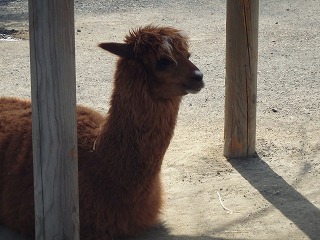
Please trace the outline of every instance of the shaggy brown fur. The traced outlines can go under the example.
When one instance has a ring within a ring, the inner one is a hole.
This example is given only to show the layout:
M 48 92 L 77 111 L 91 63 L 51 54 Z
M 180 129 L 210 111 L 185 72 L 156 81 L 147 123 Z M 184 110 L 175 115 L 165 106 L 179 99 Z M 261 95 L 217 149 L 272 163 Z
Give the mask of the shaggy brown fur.
M 148 26 L 131 32 L 126 38 L 124 43 L 101 43 L 100 47 L 119 56 L 115 77 L 110 110 L 105 118 L 93 110 L 80 106 L 77 107 L 79 166 L 80 217 L 81 239 L 109 239 L 120 236 L 136 235 L 147 228 L 157 224 L 159 214 L 162 206 L 160 172 L 162 161 L 174 132 L 181 96 L 191 92 L 198 92 L 204 86 L 201 72 L 189 61 L 188 44 L 187 38 L 178 30 L 172 28 Z M 32 238 L 34 234 L 33 168 L 32 163 L 31 102 L 12 98 L 0 98 L 0 222 L 12 229 Z

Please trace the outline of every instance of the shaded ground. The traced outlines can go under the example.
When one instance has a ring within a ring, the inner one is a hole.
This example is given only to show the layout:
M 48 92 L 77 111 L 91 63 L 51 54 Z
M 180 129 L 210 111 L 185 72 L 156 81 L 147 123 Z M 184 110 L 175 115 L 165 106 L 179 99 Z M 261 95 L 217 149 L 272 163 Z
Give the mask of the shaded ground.
M 320 138 L 320 75 L 319 70 L 320 28 L 320 6 L 318 1 L 280 0 L 260 1 L 258 87 L 257 132 L 257 156 L 251 159 L 227 161 L 222 155 L 223 150 L 225 35 L 225 1 L 149 1 L 110 1 L 80 0 L 75 2 L 76 8 L 77 92 L 78 102 L 92 107 L 102 112 L 106 112 L 108 108 L 108 101 L 112 88 L 111 80 L 113 75 L 115 58 L 97 49 L 97 43 L 103 41 L 121 41 L 130 28 L 151 23 L 162 25 L 171 25 L 185 30 L 190 36 L 192 59 L 201 69 L 205 76 L 206 88 L 197 95 L 186 96 L 183 101 L 174 138 L 167 152 L 162 171 L 166 197 L 166 206 L 163 213 L 163 225 L 151 230 L 139 239 L 206 240 L 221 239 L 319 239 L 320 231 Z M 0 96 L 11 96 L 30 97 L 29 56 L 28 41 L 4 41 L 0 41 Z M 0 0 L 0 29 L 23 31 L 27 29 L 27 4 L 26 0 L 14 1 Z M 0 239 L 9 240 L 7 229 L 0 228 Z M 224 209 L 221 203 L 231 211 Z

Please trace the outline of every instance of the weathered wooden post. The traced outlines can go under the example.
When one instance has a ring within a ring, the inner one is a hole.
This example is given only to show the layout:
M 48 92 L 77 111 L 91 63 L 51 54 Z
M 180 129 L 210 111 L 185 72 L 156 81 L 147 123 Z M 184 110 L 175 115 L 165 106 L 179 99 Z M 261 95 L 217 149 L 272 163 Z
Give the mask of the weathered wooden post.
M 224 149 L 224 156 L 228 158 L 238 158 L 247 157 L 255 153 L 256 130 L 256 112 L 257 90 L 257 69 L 258 47 L 258 28 L 259 0 L 227 0 L 227 21 L 226 26 L 227 30 L 226 43 L 226 68 L 225 91 L 225 127 L 224 138 L 225 142 Z
M 32 91 L 32 115 L 34 171 L 36 240 L 67 239 L 79 239 L 78 173 L 75 106 L 76 102 L 74 17 L 74 0 L 29 0 L 30 48 Z

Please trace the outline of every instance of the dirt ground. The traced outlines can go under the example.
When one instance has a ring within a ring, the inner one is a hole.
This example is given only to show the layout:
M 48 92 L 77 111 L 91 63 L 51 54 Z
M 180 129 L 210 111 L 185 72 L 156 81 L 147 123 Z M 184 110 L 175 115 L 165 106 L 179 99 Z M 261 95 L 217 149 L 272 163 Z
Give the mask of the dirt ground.
M 260 1 L 257 128 L 257 156 L 250 159 L 226 160 L 223 155 L 225 51 L 226 2 L 221 0 L 139 1 L 118 0 L 101 2 L 94 0 L 76 0 L 76 25 L 77 96 L 79 103 L 92 107 L 102 112 L 106 112 L 111 91 L 115 57 L 96 48 L 97 43 L 104 41 L 121 41 L 129 29 L 148 24 L 168 25 L 183 29 L 190 37 L 192 59 L 204 74 L 206 88 L 198 94 L 184 97 L 174 137 L 165 157 L 162 173 L 166 202 L 162 217 L 163 224 L 136 239 L 208 240 L 222 239 L 320 239 L 320 87 L 319 57 L 320 45 L 320 5 L 318 0 L 278 0 Z M 15 40 L 21 31 L 23 39 L 27 39 L 27 0 L 0 0 L 0 96 L 30 97 L 29 50 L 28 40 Z M 0 233 L 0 240 L 21 239 L 2 227 Z M 17 30 L 14 36 L 5 35 L 4 30 Z

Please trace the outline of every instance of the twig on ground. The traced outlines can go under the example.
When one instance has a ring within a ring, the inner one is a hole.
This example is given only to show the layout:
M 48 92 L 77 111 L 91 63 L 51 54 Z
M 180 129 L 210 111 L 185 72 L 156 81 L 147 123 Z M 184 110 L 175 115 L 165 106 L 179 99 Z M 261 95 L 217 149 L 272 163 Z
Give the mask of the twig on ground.
M 235 211 L 234 211 L 224 206 L 223 201 L 222 203 L 222 199 L 218 191 L 217 194 L 219 198 L 220 203 L 224 210 L 228 212 L 227 213 L 231 214 L 234 213 L 240 213 Z
M 250 231 L 244 230 L 232 230 L 234 231 L 231 230 L 227 231 L 227 230 L 223 232 L 228 233 L 247 233 Z

